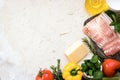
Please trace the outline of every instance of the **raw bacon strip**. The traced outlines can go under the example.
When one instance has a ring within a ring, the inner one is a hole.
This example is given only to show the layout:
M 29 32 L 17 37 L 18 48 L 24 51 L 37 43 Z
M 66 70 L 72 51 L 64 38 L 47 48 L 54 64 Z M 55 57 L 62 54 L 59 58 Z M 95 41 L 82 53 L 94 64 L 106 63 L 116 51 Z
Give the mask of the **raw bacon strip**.
M 91 40 L 94 40 L 100 48 L 102 45 L 103 37 L 102 39 L 101 32 L 100 33 L 99 28 L 96 22 L 95 23 L 95 19 L 93 19 L 91 23 L 91 21 L 84 26 L 83 28 L 83 32 L 88 36 L 91 38 L 93 39 Z
M 109 17 L 104 13 L 101 14 L 93 19 L 89 22 L 83 27 L 83 32 L 95 42 L 98 46 L 99 48 L 100 46 L 101 50 L 102 48 L 105 54 L 106 55 L 108 56 L 113 55 L 120 51 L 120 35 L 119 35 L 114 32 L 114 28 L 113 30 L 112 27 L 108 25 L 112 22 L 111 21 L 110 17 Z
M 108 44 L 104 47 L 103 48 L 104 53 L 108 56 L 110 55 L 114 55 L 116 53 L 120 51 L 120 38 L 119 38 L 117 39 L 116 39 L 109 44 Z
M 109 25 L 111 21 L 105 13 L 103 13 L 101 14 L 86 24 L 83 29 L 83 32 L 88 36 L 94 41 L 95 41 L 97 45 L 101 48 L 103 48 L 103 46 L 104 46 L 108 43 L 117 38 L 118 38 L 118 37 L 115 32 L 114 32 L 112 28 L 111 29 Z

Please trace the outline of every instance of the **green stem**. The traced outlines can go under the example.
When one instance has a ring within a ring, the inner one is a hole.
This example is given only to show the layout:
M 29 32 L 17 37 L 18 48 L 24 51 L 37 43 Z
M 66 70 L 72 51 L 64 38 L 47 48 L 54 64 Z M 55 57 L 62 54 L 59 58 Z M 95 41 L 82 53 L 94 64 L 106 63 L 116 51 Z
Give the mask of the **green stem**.
M 58 59 L 57 62 L 57 68 L 59 72 L 60 69 L 60 59 Z
M 70 73 L 72 76 L 78 75 L 77 74 L 77 72 L 81 70 L 79 68 L 78 70 L 72 69 Z
M 81 39 L 84 41 L 82 42 L 85 42 L 87 46 L 88 46 L 90 50 L 93 54 L 97 54 L 93 47 L 90 43 L 86 37 Z
M 43 73 L 41 70 L 41 68 L 38 75 L 41 77 L 42 77 Z

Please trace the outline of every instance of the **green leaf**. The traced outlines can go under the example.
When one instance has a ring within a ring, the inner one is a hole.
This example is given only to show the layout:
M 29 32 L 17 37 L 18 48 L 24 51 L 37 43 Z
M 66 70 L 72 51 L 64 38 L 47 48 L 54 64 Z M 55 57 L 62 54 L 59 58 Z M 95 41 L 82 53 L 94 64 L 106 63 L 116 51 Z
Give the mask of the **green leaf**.
M 54 76 L 54 79 L 57 80 L 64 80 L 62 76 L 62 70 L 60 68 L 60 59 L 57 59 L 57 66 L 51 65 L 53 66 L 50 66 L 51 69 Z
M 87 59 L 83 61 L 86 63 L 89 63 L 90 61 L 91 60 Z
M 100 70 L 101 66 L 101 63 L 97 62 L 95 65 L 96 69 L 99 70 Z
M 102 80 L 103 75 L 102 71 L 97 71 L 95 72 L 94 72 L 93 76 L 94 80 Z
M 82 38 L 83 42 L 85 42 L 87 46 L 88 46 L 90 50 L 93 54 L 97 54 L 93 47 L 90 43 L 87 38 Z
M 92 67 L 92 71 L 95 72 L 96 70 L 97 72 L 96 67 Z
M 91 77 L 93 74 L 93 70 L 89 70 L 88 73 Z
M 114 26 L 114 28 L 115 32 L 116 32 L 120 33 L 120 23 L 116 23 Z
M 110 26 L 114 26 L 114 31 L 120 33 L 120 14 L 116 14 L 115 12 L 109 10 L 105 12 L 107 13 L 106 14 L 114 21 L 110 23 Z
M 93 69 L 91 68 L 95 66 L 90 62 L 91 63 L 87 63 L 87 66 L 91 69 Z
M 114 21 L 112 22 L 116 22 L 117 21 L 116 18 L 117 17 L 116 13 L 110 10 L 107 10 L 105 13 Z
M 111 21 L 110 26 L 112 26 L 116 25 L 116 22 L 112 22 Z
M 84 73 L 87 69 L 87 65 L 84 63 L 81 64 L 82 70 Z
M 97 55 L 94 55 L 91 60 L 92 63 L 97 63 L 98 61 L 99 60 Z

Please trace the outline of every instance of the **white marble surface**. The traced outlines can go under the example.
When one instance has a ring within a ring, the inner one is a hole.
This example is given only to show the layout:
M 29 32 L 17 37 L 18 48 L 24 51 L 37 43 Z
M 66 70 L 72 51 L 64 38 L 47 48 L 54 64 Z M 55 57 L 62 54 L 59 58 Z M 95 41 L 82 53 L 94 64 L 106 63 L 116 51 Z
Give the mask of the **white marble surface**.
M 1 80 L 33 80 L 37 73 L 40 67 L 43 68 L 48 68 L 52 65 L 56 65 L 56 59 L 61 59 L 61 67 L 63 67 L 68 61 L 68 60 L 64 54 L 64 52 L 68 46 L 69 46 L 76 41 L 81 39 L 84 36 L 82 32 L 83 23 L 89 16 L 86 12 L 84 8 L 84 0 L 0 0 L 0 76 Z

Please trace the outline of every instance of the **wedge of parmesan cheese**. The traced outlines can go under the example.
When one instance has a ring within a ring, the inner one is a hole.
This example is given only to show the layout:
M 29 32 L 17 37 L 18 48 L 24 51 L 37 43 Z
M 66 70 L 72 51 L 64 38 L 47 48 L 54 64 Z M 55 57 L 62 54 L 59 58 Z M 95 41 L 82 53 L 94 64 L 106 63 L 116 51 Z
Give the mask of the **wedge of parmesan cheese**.
M 70 46 L 65 52 L 65 54 L 70 61 L 73 62 L 77 63 L 78 62 L 82 59 L 88 54 L 89 50 L 87 46 L 85 45 L 86 44 L 80 41 L 76 41 L 78 42 L 72 43 L 74 44 Z

